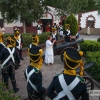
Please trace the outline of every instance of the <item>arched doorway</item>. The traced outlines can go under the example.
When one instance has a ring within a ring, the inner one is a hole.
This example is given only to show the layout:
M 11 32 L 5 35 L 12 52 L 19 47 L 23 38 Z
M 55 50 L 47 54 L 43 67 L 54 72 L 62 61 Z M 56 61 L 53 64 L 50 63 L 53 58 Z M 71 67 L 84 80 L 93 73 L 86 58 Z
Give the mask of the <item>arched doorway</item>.
M 87 17 L 86 20 L 86 29 L 89 25 L 90 28 L 94 28 L 95 24 L 95 17 L 91 15 Z
M 42 28 L 43 26 L 43 32 L 47 31 L 46 30 L 46 26 L 49 22 L 51 27 L 52 27 L 53 23 L 53 15 L 50 13 L 45 13 L 43 16 L 45 17 L 41 18 Z

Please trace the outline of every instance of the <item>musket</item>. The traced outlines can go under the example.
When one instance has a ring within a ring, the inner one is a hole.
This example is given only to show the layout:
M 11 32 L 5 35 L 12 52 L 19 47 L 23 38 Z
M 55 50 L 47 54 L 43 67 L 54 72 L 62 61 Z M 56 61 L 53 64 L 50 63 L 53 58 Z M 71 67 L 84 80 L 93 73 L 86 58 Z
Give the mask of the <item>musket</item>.
M 83 68 L 85 69 L 83 70 L 85 70 L 93 66 L 94 64 L 94 62 L 90 62 L 90 63 L 85 64 Z M 76 70 L 77 73 L 80 72 L 80 68 L 78 67 Z

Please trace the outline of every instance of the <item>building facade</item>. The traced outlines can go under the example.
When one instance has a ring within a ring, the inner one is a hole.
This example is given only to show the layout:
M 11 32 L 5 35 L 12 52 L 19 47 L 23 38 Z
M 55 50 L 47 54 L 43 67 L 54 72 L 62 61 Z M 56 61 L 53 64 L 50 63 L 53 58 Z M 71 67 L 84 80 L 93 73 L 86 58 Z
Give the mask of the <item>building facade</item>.
M 99 16 L 98 11 L 93 11 L 89 12 L 81 13 L 77 15 L 76 14 L 77 21 L 78 19 L 78 25 L 79 23 L 82 29 L 81 32 L 81 34 L 85 34 L 87 30 L 88 25 L 89 26 L 91 30 L 91 34 L 100 34 L 100 14 Z M 53 26 L 55 22 L 58 26 L 60 21 L 63 25 L 64 23 L 64 21 L 67 17 L 67 15 L 59 16 L 55 15 L 57 14 L 55 8 L 48 6 L 49 10 L 50 8 L 49 12 L 45 12 L 43 15 L 43 17 L 41 17 L 38 21 L 41 23 L 42 27 L 42 31 L 45 32 L 46 30 L 46 26 L 48 22 L 49 22 L 51 26 Z M 5 33 L 13 33 L 14 28 L 15 26 L 19 27 L 20 31 L 23 32 L 23 23 L 22 23 L 19 21 L 15 21 L 12 23 L 10 23 L 8 24 L 4 22 L 2 17 L 0 13 L 0 26 L 1 26 L 3 25 L 5 29 Z M 35 22 L 31 22 L 33 23 L 28 24 L 30 23 L 26 23 L 26 32 L 29 33 L 37 33 L 37 24 L 39 23 Z

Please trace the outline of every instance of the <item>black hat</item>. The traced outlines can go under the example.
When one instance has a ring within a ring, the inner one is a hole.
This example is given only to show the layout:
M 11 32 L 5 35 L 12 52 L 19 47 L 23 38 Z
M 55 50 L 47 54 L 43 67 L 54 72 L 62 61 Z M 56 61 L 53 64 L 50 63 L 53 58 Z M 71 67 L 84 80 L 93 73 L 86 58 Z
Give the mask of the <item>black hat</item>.
M 32 37 L 32 42 L 35 43 L 39 43 L 39 36 L 34 34 Z
M 3 42 L 3 35 L 4 34 L 0 33 L 0 42 Z
M 39 61 L 42 57 L 43 49 L 42 51 L 41 47 L 37 46 L 32 46 L 32 48 L 29 48 L 28 51 L 29 56 L 31 61 L 35 63 Z
M 7 39 L 7 43 L 13 46 L 14 48 L 16 44 L 15 38 L 13 36 L 9 36 Z
M 72 47 L 67 47 L 69 48 L 66 48 L 63 54 L 64 56 L 64 61 L 66 66 L 71 69 L 77 69 L 75 68 L 79 67 L 81 60 L 82 62 L 82 58 L 83 52 L 81 51 L 77 51 L 77 49 Z

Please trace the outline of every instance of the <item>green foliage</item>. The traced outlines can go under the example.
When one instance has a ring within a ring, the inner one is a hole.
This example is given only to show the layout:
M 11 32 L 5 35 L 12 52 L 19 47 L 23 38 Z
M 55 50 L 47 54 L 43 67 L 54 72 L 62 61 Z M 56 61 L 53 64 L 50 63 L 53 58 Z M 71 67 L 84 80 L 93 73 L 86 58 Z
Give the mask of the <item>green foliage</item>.
M 28 47 L 30 43 L 31 45 L 32 41 L 32 35 L 34 34 L 25 33 L 27 34 L 22 34 L 23 38 L 23 47 Z M 51 33 L 46 32 L 39 35 L 39 44 L 45 43 L 47 39 L 47 36 Z
M 98 37 L 97 42 L 100 42 L 100 38 L 99 39 Z
M 72 14 L 66 18 L 65 23 L 65 24 L 69 24 L 70 26 L 71 35 L 76 35 L 76 34 L 78 30 L 78 23 L 76 17 Z M 64 27 L 65 27 L 65 26 L 64 25 Z
M 44 11 L 42 4 L 41 5 L 40 0 L 27 0 L 29 1 L 25 0 L 0 0 L 0 10 L 3 17 L 8 23 L 13 22 L 14 20 L 18 21 L 20 20 L 21 22 L 25 21 L 29 22 L 33 22 L 34 20 L 34 22 L 38 20 L 38 18 L 39 18 L 43 15 Z
M 86 53 L 88 51 L 94 52 L 95 51 L 100 51 L 100 43 L 95 41 L 90 40 L 86 40 L 82 43 L 80 43 L 80 47 L 83 52 Z
M 56 8 L 56 9 L 58 13 L 58 15 L 60 15 L 73 14 L 71 13 L 75 14 L 79 13 L 82 8 L 81 9 L 82 6 L 87 7 L 88 0 L 49 0 L 49 3 L 48 0 L 44 0 L 45 5 L 51 6 Z
M 28 47 L 30 43 L 31 45 L 32 42 L 32 35 L 34 34 L 30 33 L 25 33 L 27 34 L 22 33 L 23 41 L 23 47 Z M 45 32 L 39 35 L 39 44 L 45 43 L 47 39 L 47 36 L 51 33 Z M 12 34 L 4 34 L 4 39 L 6 42 L 6 38 L 10 35 L 14 35 Z
M 5 85 L 2 83 L 0 83 L 0 100 L 21 100 L 20 97 L 14 95 L 13 91 L 9 90 L 7 90 Z
M 93 65 L 95 66 L 90 67 L 87 71 L 90 73 L 93 78 L 100 81 L 100 52 L 99 51 L 97 52 L 87 52 L 86 55 L 86 61 L 87 63 L 92 62 L 96 63 Z
M 83 52 L 84 52 L 85 56 L 86 63 L 93 62 L 95 63 L 94 66 L 93 66 L 86 70 L 94 79 L 99 80 L 100 80 L 100 43 L 95 41 L 90 40 L 86 40 L 82 43 L 80 43 L 80 47 Z

